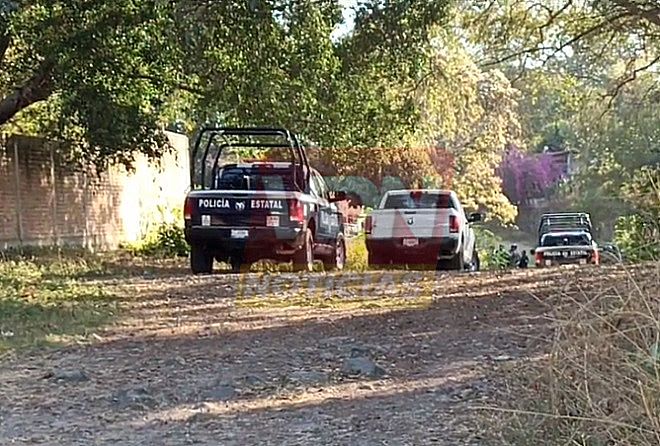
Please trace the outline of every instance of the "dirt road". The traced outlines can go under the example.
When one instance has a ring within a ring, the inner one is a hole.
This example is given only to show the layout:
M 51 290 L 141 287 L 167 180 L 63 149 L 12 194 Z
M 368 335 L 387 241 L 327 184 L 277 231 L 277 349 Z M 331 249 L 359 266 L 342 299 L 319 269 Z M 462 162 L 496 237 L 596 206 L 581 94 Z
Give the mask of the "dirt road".
M 121 295 L 126 317 L 97 336 L 91 344 L 19 355 L 0 365 L 0 445 L 180 445 L 335 444 L 339 445 L 424 444 L 460 445 L 493 444 L 484 439 L 485 429 L 474 406 L 497 405 L 500 371 L 517 358 L 534 358 L 545 350 L 544 302 L 560 288 L 602 282 L 603 269 L 575 282 L 575 270 L 525 271 L 457 275 L 407 272 L 298 276 L 294 274 L 190 277 L 184 273 L 146 279 L 110 280 L 103 283 Z

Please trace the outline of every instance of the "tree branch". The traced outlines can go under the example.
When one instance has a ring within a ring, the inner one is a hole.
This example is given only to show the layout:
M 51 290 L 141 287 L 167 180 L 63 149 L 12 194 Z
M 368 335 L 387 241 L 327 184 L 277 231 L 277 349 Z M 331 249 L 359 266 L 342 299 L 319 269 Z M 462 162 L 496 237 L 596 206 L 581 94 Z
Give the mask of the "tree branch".
M 208 92 L 200 88 L 195 87 L 182 83 L 175 83 L 173 86 L 178 89 L 184 91 L 202 96 L 207 96 Z M 160 83 L 164 81 L 156 76 L 140 74 L 134 74 L 129 76 L 131 79 L 138 80 L 144 80 L 156 83 Z
M 544 51 L 550 50 L 554 50 L 554 47 L 544 46 L 539 46 L 541 47 L 528 48 L 509 54 L 498 59 L 493 61 L 483 63 L 479 66 L 482 68 L 486 68 L 500 64 L 519 57 Z
M 51 65 L 45 62 L 33 77 L 24 85 L 0 100 L 0 126 L 6 123 L 22 110 L 34 104 L 47 99 L 52 94 Z
M 644 9 L 637 4 L 629 0 L 613 0 L 613 2 L 628 11 L 629 14 L 642 18 L 655 25 L 660 27 L 660 8 L 658 7 L 651 9 Z
M 11 40 L 11 38 L 9 33 L 3 33 L 1 34 L 0 35 L 0 67 L 2 67 L 6 53 L 9 47 Z
M 483 69 L 491 66 L 498 65 L 509 60 L 523 56 L 546 51 L 553 50 L 552 54 L 545 60 L 544 64 L 549 60 L 568 47 L 575 44 L 588 36 L 597 32 L 606 26 L 632 14 L 629 12 L 623 12 L 613 17 L 607 18 L 601 21 L 595 25 L 586 29 L 558 46 L 539 46 L 525 49 L 512 53 L 494 61 L 484 63 L 480 65 Z
M 610 97 L 607 108 L 605 112 L 611 108 L 616 98 L 619 94 L 622 89 L 628 84 L 636 80 L 639 74 L 649 69 L 656 64 L 660 62 L 660 56 L 657 56 L 647 64 L 637 68 L 632 71 L 627 77 L 617 84 L 611 92 L 605 95 Z

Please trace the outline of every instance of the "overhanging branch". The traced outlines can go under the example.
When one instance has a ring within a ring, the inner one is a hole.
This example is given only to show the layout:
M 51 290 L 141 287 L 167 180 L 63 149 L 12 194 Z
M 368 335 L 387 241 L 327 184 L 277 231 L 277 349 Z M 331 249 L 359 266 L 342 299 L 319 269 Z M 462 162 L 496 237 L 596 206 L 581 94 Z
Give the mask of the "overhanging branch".
M 640 5 L 629 0 L 613 0 L 613 2 L 623 8 L 632 15 L 642 18 L 655 25 L 660 27 L 660 7 L 656 7 L 652 9 L 643 9 Z
M 0 100 L 0 126 L 6 123 L 22 110 L 34 104 L 45 100 L 50 96 L 52 92 L 51 65 L 45 61 L 33 77 L 22 86 Z
M 183 83 L 179 82 L 180 83 L 174 83 L 173 87 L 180 90 L 195 94 L 200 96 L 204 96 L 209 95 L 207 91 L 200 88 L 196 87 Z M 164 80 L 156 76 L 151 75 L 139 74 L 134 74 L 129 77 L 136 80 L 144 80 L 155 83 L 162 83 Z
M 639 74 L 649 69 L 658 63 L 660 63 L 660 56 L 658 56 L 646 64 L 640 67 L 636 68 L 626 77 L 617 84 L 610 92 L 606 97 L 609 96 L 610 98 L 607 109 L 609 110 L 612 106 L 616 98 L 624 87 L 628 84 L 636 80 Z
M 497 60 L 481 64 L 482 68 L 491 67 L 516 58 L 546 51 L 552 51 L 552 54 L 547 58 L 545 62 L 554 57 L 565 49 L 594 34 L 602 30 L 609 25 L 611 25 L 620 20 L 631 15 L 630 11 L 626 11 L 618 14 L 612 17 L 608 17 L 594 25 L 580 32 L 566 41 L 558 46 L 539 46 L 527 48 L 521 50 L 507 55 Z

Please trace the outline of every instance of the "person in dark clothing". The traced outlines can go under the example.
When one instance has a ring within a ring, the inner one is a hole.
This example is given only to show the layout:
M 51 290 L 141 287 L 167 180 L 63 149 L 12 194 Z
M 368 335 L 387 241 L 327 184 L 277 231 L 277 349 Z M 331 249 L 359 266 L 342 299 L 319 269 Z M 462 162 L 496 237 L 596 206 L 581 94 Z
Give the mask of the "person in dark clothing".
M 519 264 L 521 257 L 516 244 L 512 244 L 509 252 L 510 266 L 510 267 L 515 268 L 519 266 Z
M 528 268 L 529 260 L 528 255 L 527 257 L 527 252 L 523 250 L 521 256 L 520 260 L 518 264 L 519 268 Z

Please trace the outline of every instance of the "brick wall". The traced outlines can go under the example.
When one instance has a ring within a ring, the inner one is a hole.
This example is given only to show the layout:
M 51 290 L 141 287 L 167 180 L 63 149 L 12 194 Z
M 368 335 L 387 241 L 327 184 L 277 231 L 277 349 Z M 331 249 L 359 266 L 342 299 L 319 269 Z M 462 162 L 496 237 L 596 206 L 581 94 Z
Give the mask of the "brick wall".
M 123 242 L 137 241 L 153 225 L 173 218 L 171 211 L 181 207 L 189 183 L 188 160 L 188 139 L 183 135 L 167 133 L 174 150 L 165 154 L 159 162 L 149 162 L 139 155 L 130 173 L 122 166 L 111 166 L 107 171 L 97 174 L 89 170 L 74 169 L 62 162 L 56 146 L 41 139 L 22 136 L 12 136 L 0 144 L 0 249 L 19 246 L 77 245 L 97 249 L 113 249 Z

